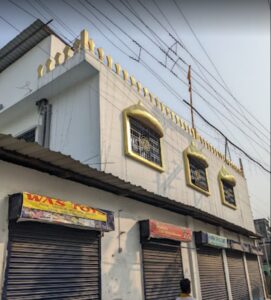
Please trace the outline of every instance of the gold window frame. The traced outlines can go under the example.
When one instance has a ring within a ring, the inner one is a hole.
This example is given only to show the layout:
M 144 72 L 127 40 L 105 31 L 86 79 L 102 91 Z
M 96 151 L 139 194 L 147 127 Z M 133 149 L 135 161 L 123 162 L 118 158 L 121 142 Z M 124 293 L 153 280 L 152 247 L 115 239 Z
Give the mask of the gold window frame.
M 237 204 L 234 205 L 230 203 L 227 202 L 225 198 L 225 193 L 223 185 L 223 181 L 226 182 L 232 186 L 234 192 L 234 187 L 235 187 L 236 183 L 235 177 L 229 173 L 225 167 L 223 166 L 220 171 L 218 175 L 219 186 L 221 198 L 222 204 L 231 208 L 235 210 L 237 209 Z M 236 203 L 236 198 L 235 193 L 234 193 L 235 203 Z
M 123 116 L 124 138 L 124 151 L 126 155 L 160 172 L 164 172 L 165 170 L 164 166 L 163 153 L 163 147 L 162 138 L 164 135 L 162 126 L 158 120 L 144 108 L 140 101 L 139 103 L 128 108 L 123 111 Z M 158 134 L 160 138 L 159 140 L 160 144 L 160 152 L 161 166 L 155 163 L 148 160 L 134 152 L 133 152 L 131 144 L 130 124 L 129 117 L 133 117 L 144 124 L 150 128 Z
M 184 157 L 185 174 L 187 187 L 188 186 L 202 193 L 207 196 L 210 196 L 210 189 L 207 169 L 209 165 L 207 160 L 200 150 L 198 150 L 194 142 L 192 142 L 189 147 L 185 149 L 183 153 Z M 194 184 L 191 179 L 190 161 L 189 160 L 190 157 L 199 162 L 205 167 L 207 185 L 209 190 L 205 190 Z

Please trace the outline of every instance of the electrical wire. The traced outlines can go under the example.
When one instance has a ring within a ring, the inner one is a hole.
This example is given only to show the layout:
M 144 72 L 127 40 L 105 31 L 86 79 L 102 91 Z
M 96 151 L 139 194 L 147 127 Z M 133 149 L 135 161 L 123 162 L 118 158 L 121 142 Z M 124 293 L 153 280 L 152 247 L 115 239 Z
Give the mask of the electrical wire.
M 257 136 L 260 140 L 260 141 L 264 143 L 269 147 L 269 144 L 266 143 L 265 140 L 262 139 L 254 129 L 254 127 L 250 128 L 247 125 L 243 120 L 242 121 L 238 115 L 236 115 L 235 110 L 229 102 L 210 85 L 210 83 L 205 80 L 201 79 L 210 86 L 211 89 L 229 105 L 232 109 L 231 111 L 228 106 L 227 106 L 219 99 L 203 86 L 198 80 L 194 78 L 195 81 L 217 101 L 228 111 L 231 117 L 233 116 L 237 119 L 245 126 L 251 131 L 253 132 L 255 136 Z M 140 0 L 137 0 L 137 1 L 152 17 L 165 31 L 166 29 L 160 21 Z M 143 23 L 143 24 L 145 23 L 141 20 L 143 19 L 138 19 Z M 184 69 L 181 65 L 181 69 L 185 70 Z M 121 2 L 123 1 L 121 0 L 120 0 Z M 178 40 L 174 41 L 177 42 L 177 41 Z
M 202 116 L 202 114 L 198 112 L 199 111 L 192 106 L 193 107 L 191 107 L 190 103 L 185 100 L 183 100 L 188 106 L 192 108 L 193 109 L 192 110 L 196 112 L 198 116 L 200 116 L 202 120 L 203 120 L 211 127 L 217 130 L 224 138 L 228 140 L 229 143 L 241 152 L 248 158 L 263 169 L 265 171 L 269 173 L 271 173 L 271 171 L 266 168 L 260 163 L 248 154 L 245 151 L 235 144 L 224 135 L 226 134 L 223 133 L 217 128 L 209 122 L 206 118 Z
M 15 27 L 11 24 L 8 22 L 6 21 L 8 20 L 5 20 L 2 16 L 1 18 L 6 22 L 11 26 L 17 30 L 19 30 L 15 28 L 17 27 Z M 240 149 L 238 150 L 243 151 L 242 149 L 238 148 L 236 149 Z M 234 145 L 235 146 L 236 148 L 236 145 Z M 237 146 L 237 147 L 238 147 L 239 146 Z M 245 152 L 244 151 L 244 153 L 245 153 Z
M 26 9 L 21 6 L 15 2 L 11 0 L 7 0 L 20 10 L 24 12 L 26 14 L 30 16 L 34 19 L 38 19 L 40 18 L 34 15 L 34 14 L 30 12 Z M 50 25 L 53 27 L 57 34 L 63 38 L 65 42 L 68 41 L 67 44 L 69 44 L 71 42 L 66 36 L 59 32 L 57 28 L 52 24 Z M 44 17 L 45 21 L 47 19 L 42 15 Z M 48 19 L 47 20 L 48 22 Z
M 224 85 L 224 86 L 220 84 L 223 89 L 232 97 L 239 106 L 242 109 L 246 110 L 267 132 L 271 132 L 263 126 L 240 102 L 236 99 L 230 90 L 230 89 L 224 80 L 218 69 L 211 58 L 203 45 L 197 36 L 190 23 L 186 17 L 180 6 L 176 1 L 177 0 L 173 0 L 174 3 L 180 13 L 187 24 L 198 43 L 208 59 L 212 65 L 216 72 L 220 78 Z M 211 74 L 208 71 L 209 75 Z M 211 76 L 214 78 L 216 78 L 212 76 L 214 75 Z M 249 121 L 248 118 L 247 121 Z
M 129 56 L 129 54 L 121 49 L 118 45 L 113 42 L 115 41 L 113 41 L 105 35 L 101 29 L 88 17 L 79 10 L 69 3 L 67 1 L 63 0 L 61 1 L 63 2 L 70 7 L 85 19 L 98 31 L 99 31 L 101 35 L 103 35 L 106 40 L 107 40 L 113 45 L 121 52 L 125 55 L 128 56 Z
M 152 1 L 171 29 L 174 33 L 178 40 L 181 44 L 182 48 L 188 53 L 197 66 L 202 76 L 203 77 L 204 77 L 208 85 L 211 86 L 208 80 L 204 74 L 199 66 L 204 67 L 205 71 L 206 71 L 211 75 L 213 79 L 215 79 L 217 83 L 219 83 L 220 86 L 225 89 L 217 80 L 199 61 L 195 58 L 184 44 L 184 43 L 178 34 L 161 8 L 160 8 L 158 3 L 154 0 L 152 0 Z M 158 18 L 157 17 L 157 21 L 159 21 L 160 26 L 167 32 L 169 33 L 171 37 L 172 37 L 176 40 L 168 31 Z M 247 122 L 251 124 L 250 120 L 248 119 L 244 116 Z M 265 135 L 260 129 L 259 131 L 264 135 Z M 268 136 L 265 136 L 269 139 L 270 138 L 269 134 Z M 234 97 L 231 93 L 230 96 L 234 98 Z M 240 102 L 236 99 L 233 99 L 238 102 Z M 244 109 L 246 107 L 242 107 L 242 105 L 240 106 Z M 192 71 L 194 71 L 194 68 L 192 68 Z M 251 117 L 255 118 L 254 116 Z M 228 92 L 228 90 L 225 91 Z M 254 126 L 253 123 L 252 126 Z
M 104 23 L 102 24 L 105 26 L 106 26 Z M 92 5 L 91 5 L 92 7 L 94 6 Z M 88 3 L 89 3 L 89 2 L 88 1 Z M 132 51 L 132 50 L 131 49 L 131 51 Z M 178 98 L 179 98 L 179 97 L 178 96 Z
M 44 10 L 45 11 L 55 19 L 62 28 L 72 36 L 74 37 L 78 37 L 78 35 L 59 17 L 47 6 L 40 0 L 36 0 L 36 3 L 41 6 Z
M 197 76 L 203 80 L 206 84 L 212 88 L 216 94 L 223 98 L 223 100 L 227 102 L 228 105 L 232 107 L 231 115 L 233 114 L 242 124 L 248 128 L 247 124 L 242 121 L 234 112 L 235 112 L 235 108 L 233 108 L 231 104 L 220 94 L 212 87 L 208 81 L 201 76 L 193 69 Z M 142 24 L 144 24 L 146 28 L 156 35 L 159 39 L 160 40 L 160 44 L 162 43 L 168 47 L 166 43 L 159 37 L 150 28 L 139 16 L 135 11 L 134 8 L 132 11 L 131 6 L 131 4 L 129 9 L 126 4 L 121 0 L 120 0 L 123 5 L 127 8 L 128 8 L 131 13 L 137 17 Z M 161 26 L 166 30 L 164 26 L 162 24 L 148 8 L 139 0 L 137 0 L 138 2 L 160 25 Z M 245 118 L 248 123 L 253 127 L 248 129 L 253 132 L 256 136 L 262 140 L 254 129 L 254 125 L 246 118 Z M 201 85 L 209 94 L 217 100 L 225 107 L 225 105 L 220 101 L 212 94 L 202 85 Z M 180 59 L 184 64 L 189 65 L 179 56 L 178 55 L 178 59 Z M 170 50 L 176 55 L 178 54 L 177 53 L 171 49 Z M 186 49 L 183 44 L 180 44 L 182 47 Z M 174 61 L 175 60 L 168 56 L 170 59 Z M 160 45 L 160 50 L 164 51 L 163 50 Z M 112 3 L 108 0 L 108 1 L 112 6 Z M 229 111 L 228 107 L 225 108 Z M 194 56 L 192 60 L 195 60 Z M 117 8 L 113 6 L 116 10 Z M 175 38 L 175 42 L 177 42 L 176 40 Z M 171 35 L 168 31 L 167 32 Z M 157 43 L 156 46 L 158 46 Z M 265 140 L 264 143 L 266 143 Z M 269 144 L 266 145 L 269 146 Z M 175 63 L 177 62 L 176 60 Z
M 230 123 L 233 121 L 228 118 L 219 110 L 215 107 L 204 97 L 198 92 L 196 92 L 198 96 L 202 98 L 202 99 L 206 104 L 210 106 L 214 109 L 223 117 Z M 239 131 L 243 133 L 244 135 L 255 143 L 262 148 L 262 144 L 256 141 L 247 134 L 244 130 L 239 127 L 237 127 Z M 152 53 L 146 49 L 141 45 L 137 43 L 144 51 L 158 62 L 163 65 L 156 57 L 154 57 Z M 168 69 L 174 76 L 187 86 L 187 83 L 178 77 L 176 73 L 169 69 Z M 129 39 L 133 40 L 133 38 L 129 35 L 122 29 L 121 29 L 118 27 Z M 119 9 L 108 0 L 107 0 L 118 12 L 122 13 Z M 98 11 L 100 12 L 93 4 L 88 1 L 86 2 L 89 4 Z M 110 18 L 106 17 L 112 24 L 116 25 Z M 264 148 L 267 153 L 269 153 L 269 151 L 265 148 Z M 129 21 L 129 18 L 124 15 L 126 19 L 127 17 Z M 136 24 L 135 26 L 138 28 Z M 203 88 L 205 87 L 201 85 Z M 219 101 L 217 98 L 216 99 Z M 119 0 L 121 1 L 123 0 Z

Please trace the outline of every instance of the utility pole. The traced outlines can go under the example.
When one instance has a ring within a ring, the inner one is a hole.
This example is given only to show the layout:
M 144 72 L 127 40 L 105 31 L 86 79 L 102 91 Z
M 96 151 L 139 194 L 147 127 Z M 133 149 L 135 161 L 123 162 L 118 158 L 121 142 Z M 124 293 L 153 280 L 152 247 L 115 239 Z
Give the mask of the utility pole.
M 192 97 L 192 91 L 191 74 L 191 65 L 189 65 L 187 77 L 189 86 L 189 90 L 188 88 L 190 95 L 190 102 L 191 114 L 191 118 L 192 128 L 196 131 L 194 120 L 193 102 Z

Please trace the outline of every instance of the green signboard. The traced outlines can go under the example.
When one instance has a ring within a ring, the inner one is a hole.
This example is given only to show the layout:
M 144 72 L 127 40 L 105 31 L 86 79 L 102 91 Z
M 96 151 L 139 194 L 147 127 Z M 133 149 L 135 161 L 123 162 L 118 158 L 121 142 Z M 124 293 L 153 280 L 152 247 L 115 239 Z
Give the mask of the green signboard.
M 227 248 L 227 238 L 226 238 L 222 236 L 214 235 L 216 234 L 207 233 L 207 241 L 208 245 L 217 247 L 222 248 Z

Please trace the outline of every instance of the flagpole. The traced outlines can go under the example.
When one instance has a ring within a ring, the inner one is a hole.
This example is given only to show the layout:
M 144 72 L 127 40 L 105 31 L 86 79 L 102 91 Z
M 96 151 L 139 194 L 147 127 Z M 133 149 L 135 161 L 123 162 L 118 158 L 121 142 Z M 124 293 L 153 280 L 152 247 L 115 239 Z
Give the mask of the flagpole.
M 191 116 L 192 127 L 195 131 L 196 130 L 194 120 L 193 104 L 192 94 L 192 90 L 191 75 L 191 65 L 189 65 L 187 78 L 188 80 L 189 86 L 190 100 Z

